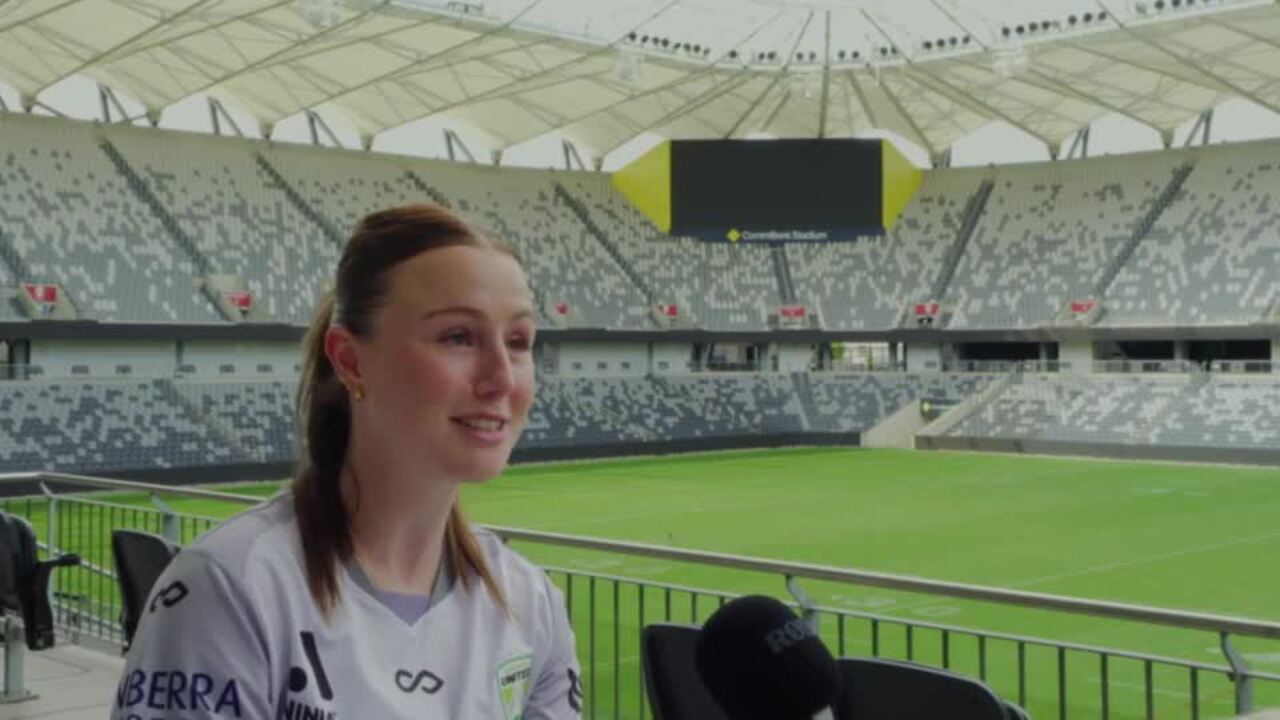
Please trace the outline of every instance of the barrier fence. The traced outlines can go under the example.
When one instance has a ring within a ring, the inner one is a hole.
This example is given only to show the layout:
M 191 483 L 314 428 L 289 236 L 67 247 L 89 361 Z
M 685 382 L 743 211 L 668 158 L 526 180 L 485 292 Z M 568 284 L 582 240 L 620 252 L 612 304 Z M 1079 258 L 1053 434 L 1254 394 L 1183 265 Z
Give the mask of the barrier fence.
M 523 548 L 571 548 L 590 556 L 641 558 L 744 573 L 790 590 L 793 607 L 816 612 L 821 637 L 836 656 L 861 655 L 910 660 L 957 671 L 987 681 L 998 694 L 1027 708 L 1035 718 L 1222 718 L 1263 705 L 1280 705 L 1280 675 L 1251 669 L 1237 648 L 1236 638 L 1259 638 L 1268 643 L 1280 641 L 1280 623 L 1010 590 L 881 573 L 490 526 L 502 538 Z M 40 482 L 41 494 L 0 501 L 0 509 L 26 518 L 34 525 L 45 552 L 80 554 L 84 565 L 55 571 L 53 590 L 58 626 L 74 640 L 82 635 L 120 644 L 120 599 L 109 542 L 113 529 L 144 529 L 185 545 L 219 522 L 220 518 L 176 511 L 166 500 L 210 500 L 241 508 L 261 502 L 261 497 L 190 488 L 49 473 L 0 474 L 0 482 Z M 578 644 L 586 694 L 585 718 L 648 718 L 639 657 L 640 627 L 655 622 L 701 623 L 737 593 L 580 570 L 553 563 L 545 568 L 563 592 Z M 812 605 L 798 582 L 802 580 L 881 589 L 1170 628 L 1211 638 L 1222 649 L 1224 661 L 1213 663 L 1136 651 Z M 109 492 L 90 495 L 84 489 Z

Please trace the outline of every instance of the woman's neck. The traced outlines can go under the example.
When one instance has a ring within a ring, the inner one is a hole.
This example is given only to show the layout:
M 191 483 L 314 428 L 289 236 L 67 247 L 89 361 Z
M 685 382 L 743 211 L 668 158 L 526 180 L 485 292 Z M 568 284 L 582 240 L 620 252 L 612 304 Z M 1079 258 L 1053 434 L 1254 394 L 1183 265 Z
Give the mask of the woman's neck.
M 342 490 L 348 513 L 355 556 L 372 583 L 381 590 L 421 594 L 430 594 L 439 568 L 448 521 L 457 493 L 457 484 L 445 481 L 437 481 L 390 462 L 380 462 L 388 454 L 363 452 L 357 447 L 350 447 L 342 478 Z

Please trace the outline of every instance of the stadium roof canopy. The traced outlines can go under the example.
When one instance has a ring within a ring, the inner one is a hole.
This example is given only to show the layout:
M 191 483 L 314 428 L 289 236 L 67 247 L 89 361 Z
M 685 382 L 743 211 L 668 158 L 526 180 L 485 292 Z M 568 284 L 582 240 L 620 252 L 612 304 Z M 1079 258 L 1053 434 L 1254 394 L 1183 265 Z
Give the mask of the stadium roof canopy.
M 780 137 L 836 137 L 873 129 L 891 130 L 935 154 L 990 121 L 1005 121 L 1054 147 L 1101 115 L 1116 113 L 1158 129 L 1169 139 L 1174 128 L 1229 98 L 1241 97 L 1280 112 L 1280 7 L 1270 0 L 324 0 L 0 0 L 0 78 L 17 88 L 28 105 L 43 89 L 79 73 L 128 94 L 155 112 L 193 94 L 208 93 L 240 106 L 268 125 L 307 109 L 336 109 L 366 138 L 413 120 L 443 114 L 462 119 L 509 146 L 557 130 L 604 154 L 646 131 L 678 138 L 738 137 L 762 131 Z

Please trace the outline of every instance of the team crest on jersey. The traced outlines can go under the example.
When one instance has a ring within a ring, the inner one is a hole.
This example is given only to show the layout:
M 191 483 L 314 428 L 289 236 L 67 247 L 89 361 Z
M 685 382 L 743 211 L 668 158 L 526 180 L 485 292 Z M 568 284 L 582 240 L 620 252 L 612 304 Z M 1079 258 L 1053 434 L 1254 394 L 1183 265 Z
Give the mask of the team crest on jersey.
M 524 712 L 524 704 L 530 689 L 533 663 L 532 656 L 526 654 L 509 659 L 499 665 L 497 671 L 497 679 L 499 694 L 504 710 L 505 717 L 509 720 L 521 720 Z

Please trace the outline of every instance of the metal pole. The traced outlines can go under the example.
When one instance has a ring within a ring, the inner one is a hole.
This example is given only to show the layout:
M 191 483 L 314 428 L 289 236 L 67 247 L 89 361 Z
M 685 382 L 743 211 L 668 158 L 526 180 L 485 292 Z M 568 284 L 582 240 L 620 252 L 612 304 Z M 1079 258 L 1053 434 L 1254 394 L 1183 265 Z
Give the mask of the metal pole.
M 1254 708 L 1253 681 L 1248 663 L 1244 657 L 1233 645 L 1229 633 L 1223 632 L 1221 636 L 1221 646 L 1225 657 L 1232 670 L 1230 677 L 1235 687 L 1235 707 L 1237 715 L 1252 712 Z

